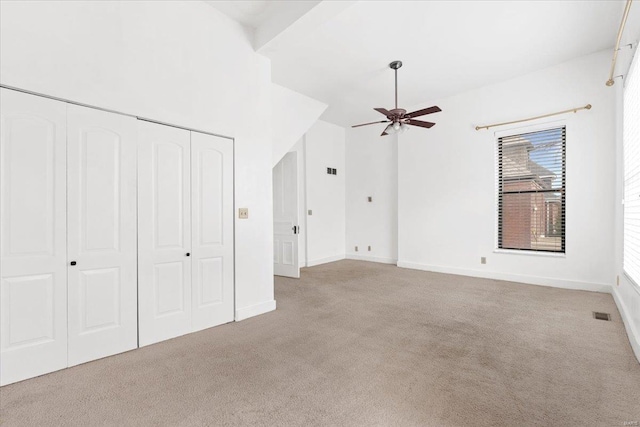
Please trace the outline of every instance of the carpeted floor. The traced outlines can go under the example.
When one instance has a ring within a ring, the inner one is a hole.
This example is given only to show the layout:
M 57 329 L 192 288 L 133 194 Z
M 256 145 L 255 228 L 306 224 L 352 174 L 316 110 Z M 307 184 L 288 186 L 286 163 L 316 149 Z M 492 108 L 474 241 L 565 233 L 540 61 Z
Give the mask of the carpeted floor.
M 148 426 L 263 425 L 508 426 L 525 425 L 558 426 L 586 425 L 619 426 L 640 420 L 640 365 L 634 357 L 611 295 L 534 286 L 401 269 L 391 266 L 355 261 L 342 261 L 303 270 L 301 280 L 276 278 L 277 311 L 237 323 L 229 324 L 1 388 L 0 415 L 3 425 Z M 593 320 L 592 310 L 612 313 L 612 322 Z

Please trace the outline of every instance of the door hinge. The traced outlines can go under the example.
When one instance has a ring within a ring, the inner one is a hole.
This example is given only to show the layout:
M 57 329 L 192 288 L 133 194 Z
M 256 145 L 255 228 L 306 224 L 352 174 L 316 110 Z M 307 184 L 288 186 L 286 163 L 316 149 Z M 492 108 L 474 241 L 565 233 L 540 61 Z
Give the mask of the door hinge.
M 299 234 L 299 228 L 300 230 L 299 226 L 293 226 L 293 234 Z

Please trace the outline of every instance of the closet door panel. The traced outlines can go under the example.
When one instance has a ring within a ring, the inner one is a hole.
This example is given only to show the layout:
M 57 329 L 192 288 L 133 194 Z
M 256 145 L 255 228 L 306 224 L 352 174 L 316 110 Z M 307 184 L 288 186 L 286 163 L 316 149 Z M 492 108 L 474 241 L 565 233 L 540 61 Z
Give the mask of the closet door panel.
M 191 132 L 192 235 L 193 256 L 192 273 L 193 287 L 192 291 L 193 321 L 193 330 L 199 330 L 232 321 L 234 316 L 233 225 L 233 146 L 231 140 L 201 133 Z
M 4 385 L 67 367 L 67 317 L 66 236 L 66 107 L 64 103 L 0 88 L 0 335 L 0 384 Z
M 147 122 L 139 121 L 139 153 L 138 174 L 139 196 L 138 201 L 139 219 L 139 343 L 143 346 L 191 332 L 191 256 L 190 135 L 189 131 Z
M 68 105 L 68 259 L 77 263 L 68 267 L 69 311 L 68 315 L 69 335 L 69 366 L 75 365 L 132 349 L 137 347 L 137 282 L 136 215 L 136 156 L 137 152 L 136 119 L 129 117 L 77 106 Z

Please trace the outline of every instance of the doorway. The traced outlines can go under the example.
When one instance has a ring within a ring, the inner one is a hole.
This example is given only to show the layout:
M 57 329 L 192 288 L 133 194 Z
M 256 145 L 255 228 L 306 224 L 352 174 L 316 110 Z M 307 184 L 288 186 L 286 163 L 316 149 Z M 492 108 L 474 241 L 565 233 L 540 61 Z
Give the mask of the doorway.
M 300 278 L 300 258 L 299 254 L 300 236 L 298 177 L 298 158 L 296 152 L 289 152 L 283 158 L 273 169 L 274 242 L 274 275 L 296 278 Z

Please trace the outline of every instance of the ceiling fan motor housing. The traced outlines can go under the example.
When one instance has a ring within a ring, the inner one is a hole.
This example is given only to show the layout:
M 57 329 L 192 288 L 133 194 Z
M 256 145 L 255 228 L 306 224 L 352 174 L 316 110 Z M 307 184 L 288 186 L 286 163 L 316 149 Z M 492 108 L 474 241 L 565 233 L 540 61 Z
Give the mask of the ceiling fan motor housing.
M 387 117 L 390 119 L 395 121 L 400 119 L 408 112 L 404 109 L 398 108 L 397 109 L 393 109 L 389 111 L 391 114 L 392 115 Z

